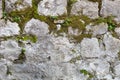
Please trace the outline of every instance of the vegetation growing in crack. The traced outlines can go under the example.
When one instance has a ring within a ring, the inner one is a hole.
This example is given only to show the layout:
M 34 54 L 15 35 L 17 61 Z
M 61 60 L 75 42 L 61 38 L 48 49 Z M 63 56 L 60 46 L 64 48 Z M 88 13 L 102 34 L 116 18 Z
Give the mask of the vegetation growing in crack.
M 23 64 L 24 63 L 26 59 L 25 52 L 26 51 L 24 47 L 23 49 L 22 47 L 20 55 L 19 55 L 17 60 L 16 58 L 13 62 L 13 63 L 18 64 Z
M 1 53 L 0 56 L 0 60 L 4 58 L 4 57 Z
M 70 15 L 71 9 L 73 4 L 77 2 L 77 0 L 67 0 L 67 7 L 68 17 Z
M 30 20 L 32 18 L 38 19 L 45 22 L 50 26 L 49 28 L 50 32 L 54 32 L 58 34 L 62 33 L 63 32 L 68 33 L 68 27 L 70 26 L 74 29 L 78 29 L 81 33 L 81 30 L 83 34 L 85 30 L 85 26 L 89 24 L 91 21 L 91 19 L 86 16 L 82 15 L 78 16 L 72 16 L 64 14 L 65 15 L 59 16 L 42 16 L 38 14 L 37 9 L 37 7 L 38 3 L 42 0 L 32 0 L 32 7 L 26 8 L 25 10 L 19 11 L 13 11 L 7 14 L 8 15 L 10 20 L 14 22 L 17 22 L 19 24 L 21 31 L 21 35 L 23 32 L 23 30 L 26 22 Z M 62 26 L 60 30 L 59 31 L 55 31 L 57 30 L 56 25 L 54 22 L 54 20 L 58 20 L 63 19 L 64 21 L 64 23 L 60 25 Z M 85 34 L 80 35 L 82 36 L 73 36 L 71 37 L 78 40 L 75 40 L 79 42 L 80 41 L 85 37 L 90 37 L 92 36 Z M 68 8 L 68 13 L 70 13 L 69 11 L 70 9 L 71 11 L 72 4 L 78 1 L 76 0 L 68 0 L 68 7 L 69 9 Z
M 32 7 L 30 7 L 20 11 L 13 11 L 9 13 L 4 12 L 3 14 L 3 18 L 6 20 L 8 19 L 14 22 L 17 22 L 19 24 L 21 31 L 20 30 L 21 34 L 23 34 L 23 30 L 26 23 L 27 22 L 32 18 L 38 19 L 47 23 L 50 27 L 49 26 L 50 33 L 53 32 L 58 34 L 59 35 L 64 32 L 64 33 L 68 33 L 68 27 L 70 27 L 70 26 L 74 29 L 78 29 L 80 33 L 81 32 L 83 34 L 76 36 L 71 35 L 70 38 L 71 36 L 73 40 L 74 38 L 76 42 L 80 42 L 83 38 L 88 37 L 86 38 L 91 38 L 92 35 L 90 34 L 86 34 L 84 33 L 86 25 L 91 24 L 89 23 L 94 23 L 92 24 L 96 25 L 103 22 L 108 24 L 109 27 L 108 28 L 109 31 L 113 31 L 115 29 L 116 25 L 117 24 L 113 21 L 114 20 L 108 17 L 106 18 L 99 17 L 101 18 L 94 19 L 94 20 L 87 17 L 88 16 L 82 15 L 74 16 L 69 14 L 71 9 L 73 3 L 74 5 L 74 3 L 78 1 L 76 0 L 68 0 L 67 11 L 68 9 L 68 15 L 65 14 L 60 16 L 43 16 L 38 14 L 37 10 L 38 4 L 41 0 L 32 0 Z M 64 23 L 60 24 L 61 25 L 61 29 L 57 31 L 57 28 L 55 22 L 54 24 L 54 20 L 64 20 Z M 97 2 L 99 3 L 99 7 L 100 9 L 101 0 L 88 0 L 93 2 Z M 35 41 L 30 40 L 32 39 L 30 38 L 29 37 L 30 41 L 35 42 L 36 42 L 36 41 L 37 40 L 33 37 L 35 40 Z M 3 6 L 3 11 L 5 11 L 5 5 L 4 5 Z M 6 1 L 4 0 L 3 1 L 3 3 L 5 4 L 4 2 Z M 26 36 L 21 35 L 24 37 Z M 22 37 L 21 38 L 22 40 Z
M 37 41 L 37 36 L 30 34 L 29 35 L 23 34 L 25 35 L 17 36 L 16 39 L 18 41 L 26 41 L 34 43 L 38 42 Z
M 118 53 L 118 58 L 120 61 L 120 50 Z
M 73 36 L 73 39 L 76 41 L 73 41 L 78 43 L 82 41 L 84 37 L 85 38 L 91 38 L 92 36 L 92 34 L 81 34 L 77 36 Z
M 12 73 L 7 65 L 7 70 L 6 74 L 8 75 L 12 75 Z
M 6 22 L 8 19 L 8 15 L 6 11 L 5 10 L 2 14 L 2 18 L 0 19 L 4 19 Z
M 114 22 L 114 17 L 113 16 L 109 16 L 105 18 L 101 17 L 98 18 L 92 21 L 93 23 L 93 25 L 97 25 L 98 24 L 103 23 L 103 22 L 108 24 L 108 30 L 110 31 L 114 31 L 115 27 L 117 27 L 117 24 L 115 20 Z
M 86 70 L 85 69 L 81 69 L 80 72 L 81 73 L 85 75 L 86 77 L 88 75 L 89 76 L 87 80 L 89 80 L 94 77 L 94 75 Z
M 92 20 L 86 16 L 84 15 L 80 15 L 78 16 L 69 16 L 65 17 L 67 16 L 59 17 L 57 18 L 59 19 L 63 19 L 64 21 L 65 22 L 61 24 L 61 28 L 58 32 L 57 30 L 57 34 L 59 34 L 63 32 L 66 33 L 68 33 L 68 27 L 72 27 L 74 29 L 78 29 L 79 32 L 83 34 L 80 35 L 76 35 L 78 36 L 72 35 L 67 36 L 71 39 L 74 39 L 76 43 L 77 42 L 80 42 L 83 38 L 87 37 L 85 38 L 91 38 L 91 34 L 84 34 L 85 29 L 86 25 L 90 24 L 90 23 Z
M 68 62 L 73 63 L 74 63 L 78 60 L 80 60 L 80 56 L 76 56 L 78 57 L 73 58 Z
M 2 0 L 2 12 L 6 11 L 5 10 L 5 0 Z

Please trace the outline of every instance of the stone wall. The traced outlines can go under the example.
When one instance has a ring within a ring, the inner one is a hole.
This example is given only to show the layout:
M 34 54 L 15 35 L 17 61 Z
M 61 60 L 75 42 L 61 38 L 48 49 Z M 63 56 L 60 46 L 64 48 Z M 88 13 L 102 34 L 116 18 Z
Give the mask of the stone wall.
M 120 10 L 119 6 L 120 0 L 0 0 L 0 80 L 120 80 L 120 14 Z

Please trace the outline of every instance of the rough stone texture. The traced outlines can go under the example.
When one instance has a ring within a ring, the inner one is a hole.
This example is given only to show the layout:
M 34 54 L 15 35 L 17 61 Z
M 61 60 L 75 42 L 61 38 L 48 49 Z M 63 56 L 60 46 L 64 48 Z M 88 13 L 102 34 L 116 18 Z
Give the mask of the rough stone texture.
M 3 57 L 5 59 L 12 60 L 13 62 L 13 60 L 18 58 L 18 57 L 21 52 L 21 48 L 19 47 L 17 42 L 12 40 L 7 40 L 9 41 L 2 41 L 0 47 L 0 53 L 1 57 Z
M 52 36 L 41 36 L 38 38 L 38 42 L 34 44 L 33 44 L 30 46 L 26 46 L 26 54 L 27 62 L 34 63 L 38 63 L 51 61 L 55 63 L 58 62 L 67 62 L 71 60 L 72 58 L 80 55 L 79 52 L 80 52 L 79 48 L 80 50 L 79 45 L 78 47 L 74 47 L 78 45 L 76 45 L 75 45 L 69 42 L 67 38 L 65 37 L 58 37 L 56 38 Z M 72 52 L 73 49 L 75 52 Z
M 20 29 L 19 28 L 17 23 L 10 22 L 8 19 L 6 22 L 3 20 L 0 21 L 0 80 L 120 80 L 120 68 L 119 70 L 120 64 L 120 39 L 117 38 L 112 36 L 113 31 L 108 31 L 108 25 L 105 23 L 101 23 L 97 25 L 93 26 L 92 22 L 86 26 L 86 31 L 81 31 L 80 33 L 78 29 L 73 29 L 72 27 L 68 26 L 68 34 L 64 33 L 60 36 L 53 32 L 49 33 L 49 27 L 53 27 L 42 21 L 33 18 L 27 22 L 24 26 L 23 35 L 19 34 Z M 42 10 L 44 11 L 38 14 L 43 15 L 48 16 L 46 15 L 55 16 L 61 15 L 66 12 L 68 12 L 66 10 L 67 0 L 41 0 L 39 4 L 38 5 L 38 9 Z M 78 15 L 76 11 L 83 11 L 83 13 L 79 13 L 85 15 L 91 18 L 97 18 L 98 16 L 98 3 L 96 2 L 91 2 L 87 0 L 77 0 L 79 1 L 72 5 L 72 9 L 71 14 Z M 7 9 L 14 10 L 26 8 L 29 6 L 27 5 L 19 5 L 13 6 L 14 2 L 21 2 L 22 0 L 6 0 L 6 4 L 8 8 L 8 2 L 10 7 Z M 78 38 L 84 37 L 84 35 L 93 33 L 92 38 L 83 38 L 81 42 L 77 43 L 72 42 L 71 37 L 81 35 Z M 58 31 L 64 28 L 62 24 L 65 20 L 61 19 L 56 20 L 56 19 L 52 21 L 56 26 Z M 32 41 L 28 40 L 24 40 L 25 36 L 25 35 L 29 35 L 30 34 L 37 36 L 37 42 L 33 43 Z M 113 9 L 116 4 L 120 1 L 116 0 L 112 1 L 108 0 L 109 4 L 111 4 L 110 6 L 114 3 Z M 119 27 L 115 27 L 115 31 L 119 37 L 120 36 Z M 24 2 L 25 0 L 23 0 L 23 4 L 27 4 L 27 3 L 31 4 L 31 0 L 27 0 L 29 2 L 25 3 Z M 90 74 L 94 76 L 90 79 L 88 79 Z M 85 70 L 82 74 L 81 70 Z M 64 17 L 69 19 L 69 18 L 68 16 Z M 19 36 L 22 39 L 18 39 Z M 22 50 L 26 50 L 23 53 Z M 22 61 L 22 58 L 26 58 L 24 59 Z M 85 23 L 84 20 L 83 23 Z M 21 61 L 23 62 L 18 62 Z
M 2 0 L 0 0 L 0 18 L 2 18 Z
M 52 16 L 56 16 L 61 15 L 67 13 L 66 7 L 67 5 L 67 0 L 44 0 L 40 1 L 40 3 L 38 5 L 38 11 L 39 15 L 43 15 L 48 16 L 48 15 Z
M 5 60 L 3 59 L 1 59 L 0 62 L 0 73 L 1 71 L 0 75 L 0 79 L 2 80 L 4 80 L 2 79 L 7 80 L 6 74 L 7 72 L 7 68 L 6 64 L 7 64 Z
M 44 22 L 42 22 L 38 20 L 33 18 L 32 20 L 31 18 L 30 22 L 29 20 L 25 26 L 25 30 L 24 28 L 25 33 L 32 34 L 33 34 L 37 36 L 43 36 L 47 34 L 49 32 L 48 27 L 49 27 L 48 24 L 47 24 Z
M 107 79 L 106 78 L 104 78 L 106 76 L 111 73 L 109 72 L 109 67 L 110 67 L 109 63 L 106 60 L 103 60 L 103 59 L 94 59 L 93 58 L 88 60 L 86 59 L 86 60 L 81 60 L 81 62 L 79 64 L 77 64 L 77 66 L 79 70 L 83 70 L 83 69 L 86 70 L 89 72 L 93 75 L 96 76 L 96 78 L 94 77 L 93 80 Z M 84 80 L 86 80 L 85 78 Z M 108 80 L 108 79 L 107 80 Z
M 95 38 L 90 39 L 86 38 L 84 38 L 81 43 L 81 53 L 82 57 L 83 57 L 87 58 L 85 57 L 89 58 L 93 58 L 100 57 L 102 52 L 100 50 L 98 40 Z
M 105 56 L 106 60 L 114 62 L 117 60 L 119 49 L 120 51 L 120 40 L 113 37 L 108 33 L 104 35 L 104 37 L 103 41 L 105 45 L 105 53 L 103 54 L 106 54 L 106 58 Z
M 108 25 L 105 23 L 100 23 L 99 25 L 95 25 L 95 26 L 90 25 L 86 26 L 86 30 L 89 32 L 92 32 L 93 36 L 101 35 L 106 33 L 108 30 Z
M 1 20 L 0 23 L 0 37 L 5 37 L 9 36 L 18 35 L 20 30 L 20 29 L 17 23 L 13 22 L 15 23 L 13 23 L 9 21 L 8 20 L 6 24 L 4 20 Z
M 115 27 L 115 31 L 119 38 L 120 38 L 120 27 L 116 28 Z
M 120 62 L 116 62 L 115 66 L 114 67 L 115 74 L 120 80 Z
M 95 72 L 97 76 L 97 78 L 102 79 L 107 75 L 110 74 L 109 70 L 110 66 L 108 62 L 105 60 L 104 61 L 101 59 L 95 59 L 97 60 L 93 60 L 90 64 L 90 66 L 93 71 L 95 71 Z
M 98 18 L 98 3 L 89 2 L 88 0 L 78 0 L 78 2 L 74 3 L 71 10 L 71 14 L 74 15 L 85 15 L 89 17 L 90 18 L 95 19 L 93 18 Z
M 17 10 L 19 10 L 19 11 L 26 8 L 31 7 L 32 7 L 32 0 L 5 0 L 5 10 L 9 12 Z
M 101 11 L 100 11 L 102 16 L 104 17 L 111 16 L 115 16 L 115 20 L 118 21 L 119 24 L 120 20 L 120 9 L 119 8 L 120 4 L 119 6 L 120 2 L 119 0 L 102 0 L 102 6 Z
M 80 73 L 76 71 L 76 68 L 74 64 L 64 63 L 61 64 L 61 63 L 57 65 L 58 64 L 50 63 L 42 63 L 35 65 L 36 64 L 32 64 L 26 63 L 28 64 L 24 64 L 20 65 L 21 64 L 12 65 L 11 64 L 10 69 L 13 74 L 12 76 L 16 78 L 13 79 L 24 80 L 62 80 L 60 79 L 67 80 L 77 80 L 81 79 L 84 80 L 84 78 L 80 77 Z

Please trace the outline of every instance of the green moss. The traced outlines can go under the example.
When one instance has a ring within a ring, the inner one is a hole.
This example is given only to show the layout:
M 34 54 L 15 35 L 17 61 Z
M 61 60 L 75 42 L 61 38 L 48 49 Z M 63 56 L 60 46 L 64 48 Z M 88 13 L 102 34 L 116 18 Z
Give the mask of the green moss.
M 95 76 L 86 70 L 85 69 L 81 69 L 80 72 L 81 73 L 85 75 L 85 76 L 88 75 L 89 76 L 87 80 L 88 80 L 94 77 Z
M 61 19 L 65 20 L 63 24 L 60 25 L 62 26 L 60 30 L 56 32 L 59 36 L 61 32 L 62 33 L 66 33 L 67 35 L 68 31 L 68 27 L 72 27 L 74 29 L 78 29 L 80 33 L 81 32 L 84 33 L 86 25 L 88 25 L 92 20 L 86 16 L 83 15 L 79 16 L 71 16 L 73 15 L 69 16 L 64 16 L 66 15 L 62 16 L 61 16 L 56 19 Z M 76 42 L 80 42 L 84 37 L 91 38 L 91 34 L 82 34 L 78 36 L 69 36 L 72 37 L 74 39 L 75 39 Z M 56 25 L 54 29 L 56 30 Z M 49 22 L 50 22 L 50 21 L 49 20 Z
M 21 35 L 16 37 L 16 40 L 19 41 L 30 41 L 34 43 L 38 42 L 37 41 L 37 36 L 30 34 L 28 35 Z
M 18 23 L 20 27 L 21 31 L 22 34 L 23 32 L 24 26 L 26 22 L 27 22 L 32 18 L 39 18 L 41 20 L 45 20 L 44 17 L 38 15 L 37 10 L 37 5 L 40 0 L 32 0 L 32 7 L 27 8 L 23 10 L 19 11 L 15 10 L 17 11 L 13 11 L 9 13 L 8 14 L 10 18 L 9 17 L 10 20 Z M 16 19 L 16 17 L 17 17 L 17 18 Z
M 88 17 L 84 15 L 80 15 L 79 17 L 81 17 L 79 18 L 85 22 L 85 26 L 91 23 L 92 21 L 93 20 Z
M 108 25 L 108 30 L 110 31 L 114 31 L 115 27 L 117 27 L 118 26 L 116 22 L 115 20 L 114 22 L 114 16 L 109 16 L 105 18 L 101 17 L 100 17 L 96 19 L 92 20 L 93 25 L 97 25 L 101 23 L 107 23 Z
M 97 25 L 104 22 L 105 23 L 107 23 L 107 19 L 103 18 L 104 17 L 100 17 L 96 19 L 95 19 L 91 22 L 93 22 L 93 25 Z
M 78 29 L 80 32 L 85 30 L 85 26 L 89 24 L 91 20 L 92 19 L 88 18 L 87 16 L 81 15 L 81 16 L 70 16 L 68 17 L 67 16 L 62 18 L 65 20 L 63 24 L 61 24 L 62 25 L 61 30 L 58 31 L 60 33 L 60 32 L 64 32 L 67 33 L 68 32 L 68 27 L 72 27 L 73 29 Z M 84 22 L 81 21 L 84 21 Z M 84 22 L 86 22 L 84 23 Z
M 21 30 L 21 34 L 23 32 L 24 26 L 26 22 L 30 20 L 33 16 L 33 9 L 31 8 L 27 8 L 27 9 L 19 11 L 13 11 L 9 13 L 10 20 L 13 21 L 17 22 L 19 25 Z M 19 17 L 20 20 L 15 20 L 15 17 Z
M 85 30 L 85 26 L 90 23 L 90 19 L 86 16 L 82 16 L 84 15 L 77 17 L 79 16 L 69 16 L 65 15 L 59 16 L 55 17 L 57 16 L 42 16 L 38 14 L 37 10 L 37 6 L 40 1 L 41 0 L 32 0 L 32 8 L 30 8 L 30 7 L 20 11 L 13 11 L 9 13 L 10 19 L 12 21 L 14 21 L 18 23 L 20 27 L 21 31 L 21 35 L 23 32 L 24 26 L 26 22 L 27 22 L 32 18 L 38 19 L 45 22 L 50 26 L 49 28 L 50 32 L 62 33 L 63 32 L 67 33 L 69 31 L 67 31 L 69 26 L 70 26 L 75 29 L 78 29 L 79 31 L 83 31 Z M 62 25 L 61 23 L 62 27 L 61 30 L 57 31 L 56 30 L 56 23 L 55 25 L 54 20 L 58 20 L 56 19 L 60 20 L 58 19 L 64 19 L 65 21 Z M 70 0 L 68 2 L 69 4 L 67 5 L 71 5 L 77 1 L 75 0 L 76 1 Z M 82 21 L 81 20 L 85 21 L 85 25 Z
M 84 15 L 75 16 L 73 15 L 68 15 L 70 14 L 67 15 L 65 14 L 61 16 L 43 16 L 38 14 L 37 10 L 38 4 L 41 0 L 32 0 L 32 7 L 30 7 L 20 11 L 13 11 L 9 13 L 8 14 L 10 20 L 14 22 L 17 22 L 19 24 L 21 31 L 20 30 L 21 34 L 23 33 L 23 30 L 26 23 L 27 22 L 32 18 L 38 19 L 45 22 L 50 26 L 49 29 L 50 33 L 53 32 L 58 34 L 63 33 L 63 32 L 68 33 L 68 27 L 70 27 L 70 26 L 74 29 L 78 29 L 80 33 L 81 32 L 84 33 L 86 25 L 91 24 L 89 23 L 94 23 L 92 24 L 96 25 L 103 22 L 108 24 L 109 28 L 110 28 L 111 25 L 113 29 L 113 26 L 116 27 L 116 23 L 109 17 L 105 18 L 99 17 L 101 18 L 95 19 L 93 20 Z M 80 41 L 84 38 L 91 38 L 91 34 L 82 34 L 78 36 L 72 36 L 74 40 L 75 39 L 76 42 L 82 42 Z M 30 40 L 31 42 L 35 42 L 37 41 L 36 37 L 34 37 L 30 35 L 23 36 L 23 34 L 22 36 L 20 35 L 22 40 Z M 65 20 L 63 24 L 61 24 L 62 28 L 61 26 L 61 30 L 57 31 L 56 27 L 56 23 L 55 25 L 54 20 L 62 20 L 60 19 Z M 78 0 L 68 0 L 68 4 L 67 9 L 68 9 L 68 13 L 70 13 L 71 8 L 73 3 L 74 3 Z M 90 0 L 88 1 L 99 2 L 100 5 L 101 1 L 102 0 Z
M 21 20 L 21 18 L 17 16 L 16 15 L 13 19 L 14 22 L 20 22 Z

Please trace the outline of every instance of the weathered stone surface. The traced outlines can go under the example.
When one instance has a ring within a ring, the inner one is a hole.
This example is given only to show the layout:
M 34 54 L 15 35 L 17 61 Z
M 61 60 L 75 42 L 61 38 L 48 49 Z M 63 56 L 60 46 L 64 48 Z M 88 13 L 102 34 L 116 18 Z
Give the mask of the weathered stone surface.
M 116 80 L 119 80 L 120 78 L 120 61 L 116 61 L 114 65 L 114 70 L 113 68 L 114 72 L 115 77 L 116 75 Z
M 24 33 L 33 34 L 37 36 L 43 36 L 47 34 L 49 32 L 48 27 L 49 27 L 48 24 L 44 23 L 46 22 L 40 22 L 42 21 L 32 18 L 34 19 L 32 19 L 26 23 L 24 31 L 26 32 Z
M 115 27 L 115 31 L 119 38 L 120 38 L 120 27 L 116 28 Z
M 15 23 L 13 23 L 9 21 L 8 20 L 6 24 L 4 20 L 1 20 L 0 23 L 0 37 L 4 37 L 9 36 L 18 35 L 20 30 L 20 29 L 17 23 L 13 22 Z
M 17 42 L 13 40 L 10 40 L 6 41 L 2 41 L 0 47 L 0 55 L 5 59 L 13 61 L 14 59 L 18 59 L 18 57 L 21 52 L 21 48 L 19 47 Z
M 86 26 L 86 29 L 88 32 L 92 32 L 93 36 L 101 35 L 106 33 L 108 30 L 108 25 L 105 23 L 101 23 L 99 24 L 94 26 L 90 25 Z
M 109 74 L 110 73 L 109 70 L 110 66 L 108 62 L 105 60 L 95 59 L 97 60 L 92 61 L 90 64 L 91 69 L 94 71 L 95 71 L 96 74 L 98 79 L 103 79 L 104 77 L 105 76 Z
M 75 45 L 72 43 L 70 43 L 68 38 L 64 37 L 60 37 L 54 38 L 53 36 L 52 40 L 54 41 L 52 41 L 54 45 L 55 49 L 55 52 L 51 54 L 52 56 L 53 63 L 54 62 L 67 62 L 71 60 L 73 58 L 80 55 L 79 52 L 80 54 L 80 46 L 79 45 Z
M 110 75 L 109 69 L 110 65 L 109 64 L 106 60 L 102 59 L 97 59 L 91 58 L 93 59 L 87 59 L 81 60 L 76 64 L 78 65 L 76 65 L 78 70 L 85 70 L 93 75 L 93 78 L 90 80 L 98 80 L 105 79 L 107 78 L 103 78 L 109 74 Z M 84 78 L 88 76 L 89 75 L 84 75 L 83 74 Z M 88 78 L 84 79 L 85 80 Z M 82 73 L 81 72 L 81 74 L 82 74 Z
M 48 35 L 49 30 L 48 29 L 48 25 L 45 23 L 35 19 L 30 20 L 26 25 L 24 30 L 25 32 L 25 33 L 37 35 L 35 36 L 39 36 L 38 37 L 37 43 L 33 44 L 31 45 L 33 46 L 27 46 L 26 44 L 26 57 L 28 62 L 35 63 L 45 62 L 49 61 L 49 59 L 54 62 L 56 62 L 69 61 L 71 58 L 76 56 L 76 54 L 72 55 L 73 52 L 70 50 L 75 48 L 76 49 L 73 44 L 69 42 L 68 38 L 64 37 L 55 37 L 51 35 Z
M 2 79 L 7 80 L 7 75 L 6 77 L 7 73 L 7 69 L 6 62 L 4 59 L 1 59 L 0 62 L 0 80 L 4 80 Z
M 19 11 L 26 8 L 31 7 L 32 7 L 32 0 L 5 0 L 5 10 L 9 12 L 16 10 L 20 10 Z
M 0 0 L 0 18 L 2 18 L 2 0 Z
M 66 37 L 58 37 L 56 38 L 52 36 L 44 36 L 39 38 L 38 37 L 38 42 L 34 44 L 31 45 L 33 46 L 26 46 L 26 56 L 27 62 L 36 63 L 46 62 L 51 61 L 55 63 L 58 62 L 67 62 L 71 60 L 72 58 L 80 55 L 79 52 L 80 54 L 80 50 L 79 45 L 75 45 L 72 43 L 70 43 Z M 75 51 L 72 51 L 73 50 Z
M 74 15 L 85 15 L 89 17 L 90 18 L 95 19 L 93 18 L 98 18 L 98 3 L 96 2 L 97 3 L 90 2 L 87 0 L 78 0 L 78 2 L 74 3 L 72 9 L 71 10 L 71 14 Z
M 38 11 L 39 15 L 43 15 L 48 16 L 48 15 L 53 16 L 57 16 L 61 15 L 65 13 L 67 13 L 66 7 L 67 5 L 67 0 L 44 0 L 40 1 L 40 3 L 38 5 Z
M 36 19 L 33 18 L 27 22 L 24 27 L 23 34 L 26 34 L 24 35 L 20 35 L 19 32 L 20 30 L 18 25 L 19 24 L 8 21 L 1 20 L 0 23 L 0 80 L 88 80 L 90 74 L 93 77 L 89 80 L 120 80 L 120 69 L 119 71 L 120 63 L 120 54 L 119 56 L 120 50 L 120 40 L 112 36 L 111 32 L 108 31 L 108 26 L 106 23 L 102 23 L 93 26 L 92 23 L 86 26 L 86 31 L 81 31 L 80 33 L 78 29 L 73 29 L 73 28 L 69 26 L 68 29 L 68 34 L 64 33 L 61 33 L 64 35 L 60 36 L 56 34 L 58 33 L 50 33 L 49 35 L 49 25 L 43 21 Z M 51 16 L 58 16 L 63 14 L 67 12 L 66 10 L 67 2 L 69 0 L 41 0 L 38 4 L 38 11 L 40 15 Z M 74 15 L 85 15 L 93 19 L 98 17 L 98 4 L 99 3 L 86 0 L 78 0 L 77 2 L 72 5 L 72 9 L 71 14 Z M 31 7 L 31 1 L 33 0 L 6 0 L 6 6 L 7 4 L 6 11 L 20 10 L 24 8 Z M 82 41 L 78 43 L 74 43 L 70 40 L 71 36 L 76 36 L 82 34 L 90 34 L 92 33 L 93 34 L 92 38 L 83 38 L 83 40 Z M 62 19 L 53 19 L 53 24 L 55 24 L 57 28 L 57 32 L 58 31 L 64 28 L 62 25 L 65 21 Z M 24 36 L 27 35 L 32 36 L 28 34 L 32 34 L 36 36 L 37 36 L 37 42 L 34 43 L 28 40 L 23 40 Z M 119 0 L 109 1 L 104 0 L 101 2 L 106 1 L 104 4 L 107 2 L 110 2 L 106 4 L 112 4 L 108 6 L 113 6 L 113 8 L 117 5 L 118 5 Z M 119 27 L 115 27 L 115 31 L 119 37 L 120 36 L 120 32 Z M 26 59 L 22 60 L 20 53 L 24 53 L 25 54 L 21 56 L 25 58 Z M 16 4 L 16 6 L 14 6 L 15 1 L 22 4 Z M 83 24 L 86 22 L 80 19 Z M 22 39 L 18 40 L 18 38 L 19 37 Z M 115 10 L 119 11 L 119 8 Z M 13 40 L 17 38 L 17 41 Z M 25 52 L 22 52 L 23 48 Z M 83 70 L 83 74 L 81 71 L 79 70 Z M 25 1 L 29 1 L 27 2 L 25 4 Z M 69 18 L 68 16 L 64 18 Z M 18 35 L 17 37 L 13 35 Z M 46 17 L 47 19 L 50 17 Z M 9 38 L 5 38 L 9 36 Z M 22 61 L 22 63 L 20 62 L 18 61 Z M 102 5 L 103 8 L 103 3 Z M 76 13 L 79 12 L 81 13 Z
M 100 11 L 102 16 L 104 17 L 111 16 L 115 16 L 115 20 L 119 22 L 120 22 L 120 7 L 119 9 L 120 4 L 119 6 L 120 2 L 119 0 L 102 0 L 102 6 L 101 11 Z
M 48 36 L 42 36 L 44 37 L 40 36 L 40 39 L 39 37 L 37 43 L 33 44 L 29 46 L 26 46 L 26 56 L 27 62 L 33 63 L 37 63 L 46 62 L 51 60 L 51 54 L 53 53 L 54 47 L 53 42 L 52 42 L 50 37 Z
M 102 53 L 100 50 L 98 40 L 97 38 L 88 39 L 90 38 L 84 38 L 81 43 L 81 56 L 87 58 L 93 58 L 100 57 Z
M 59 79 L 68 80 L 77 80 L 82 79 L 82 78 L 79 73 L 79 71 L 78 73 L 74 64 L 64 63 L 59 63 L 59 65 L 52 63 L 42 63 L 35 65 L 37 64 L 32 64 L 28 63 L 26 64 L 21 64 L 23 65 L 18 64 L 12 65 L 9 67 L 13 75 L 11 75 L 15 78 L 13 79 L 24 80 L 61 80 Z
M 43 70 L 41 69 L 45 67 L 44 66 L 43 64 L 43 66 L 32 64 L 28 64 L 30 63 L 26 64 L 15 64 L 8 67 L 10 68 L 12 75 L 13 79 L 22 80 L 43 80 L 40 78 L 44 77 L 43 78 L 47 76 L 48 75 L 44 72 L 44 68 Z
M 103 40 L 105 47 L 105 53 L 103 53 L 107 56 L 103 58 L 106 58 L 106 60 L 111 61 L 115 62 L 113 61 L 117 60 L 119 49 L 120 51 L 120 40 L 113 37 L 111 37 L 113 36 L 109 34 L 111 33 L 108 33 L 104 35 L 104 39 Z

